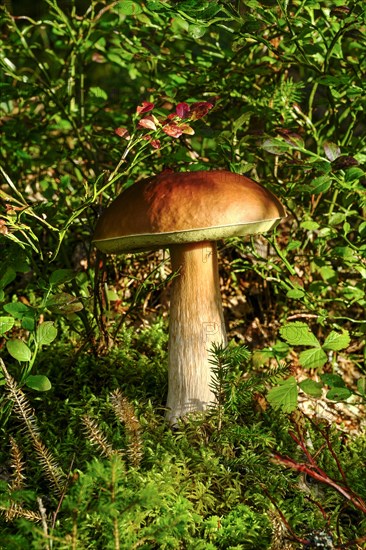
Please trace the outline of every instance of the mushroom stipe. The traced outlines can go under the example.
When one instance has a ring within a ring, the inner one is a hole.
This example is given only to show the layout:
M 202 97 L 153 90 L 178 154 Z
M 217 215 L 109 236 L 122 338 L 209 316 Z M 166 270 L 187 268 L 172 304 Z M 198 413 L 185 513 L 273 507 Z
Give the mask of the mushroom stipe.
M 93 241 L 102 252 L 118 254 L 129 252 L 168 248 L 170 252 L 172 271 L 178 273 L 172 284 L 170 311 L 168 357 L 168 394 L 166 418 L 172 425 L 180 418 L 191 412 L 205 410 L 215 399 L 210 387 L 212 373 L 209 361 L 209 351 L 213 343 L 227 344 L 219 282 L 216 240 L 265 232 L 274 228 L 286 214 L 283 206 L 274 194 L 249 178 L 224 170 L 174 173 L 169 171 L 137 183 L 120 194 L 104 212 L 98 221 Z

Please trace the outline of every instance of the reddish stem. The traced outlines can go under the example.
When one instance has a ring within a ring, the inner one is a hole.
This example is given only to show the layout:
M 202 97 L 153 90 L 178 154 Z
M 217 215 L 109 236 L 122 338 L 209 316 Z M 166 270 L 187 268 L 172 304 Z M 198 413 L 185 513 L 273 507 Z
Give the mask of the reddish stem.
M 284 457 L 278 453 L 274 453 L 274 456 L 280 463 L 297 471 L 305 473 L 320 482 L 327 484 L 333 488 L 353 504 L 358 509 L 366 514 L 366 503 L 357 495 L 351 490 L 340 485 L 331 478 L 316 465 L 313 464 L 309 465 L 303 463 L 299 463 L 288 457 Z

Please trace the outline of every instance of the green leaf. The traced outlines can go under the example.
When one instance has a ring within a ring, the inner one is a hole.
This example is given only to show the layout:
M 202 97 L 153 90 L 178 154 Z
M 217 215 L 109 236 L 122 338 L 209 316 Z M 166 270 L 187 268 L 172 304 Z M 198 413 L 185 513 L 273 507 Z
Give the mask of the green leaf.
M 128 0 L 123 0 L 118 3 L 117 8 L 115 9 L 124 15 L 136 15 L 142 13 L 142 7 L 136 2 Z
M 284 412 L 289 413 L 296 409 L 297 403 L 297 399 L 298 393 L 296 379 L 292 376 L 287 379 L 280 382 L 279 385 L 268 391 L 267 398 L 268 401 L 274 409 L 280 409 Z
M 96 86 L 89 88 L 89 95 L 94 98 L 100 99 L 105 101 L 108 99 L 108 95 L 105 90 L 97 86 Z
M 290 145 L 286 142 L 283 140 L 274 138 L 270 138 L 265 140 L 262 145 L 262 148 L 266 151 L 272 154 L 276 155 L 280 155 L 284 154 L 291 149 Z
M 286 250 L 289 251 L 294 250 L 300 247 L 302 243 L 301 241 L 295 240 L 291 240 L 287 246 L 286 245 Z
M 14 319 L 13 317 L 5 316 L 1 316 L 0 319 L 0 335 L 2 335 L 9 331 L 13 326 L 14 324 Z
M 12 267 L 8 266 L 6 268 L 1 270 L 0 277 L 0 288 L 2 289 L 4 288 L 14 280 L 16 276 L 16 272 Z
M 345 387 L 345 383 L 342 377 L 338 375 L 334 374 L 324 374 L 320 376 L 323 383 L 331 387 Z
M 21 320 L 21 324 L 22 328 L 28 331 L 34 331 L 35 327 L 35 316 L 31 316 L 25 315 L 27 316 L 23 316 Z
M 362 178 L 365 177 L 365 173 L 361 168 L 355 167 L 351 167 L 346 171 L 345 180 L 348 182 L 352 182 Z
M 310 192 L 312 194 L 318 194 L 326 192 L 330 187 L 332 182 L 332 181 L 328 175 L 324 175 L 314 179 L 311 182 L 306 188 L 306 191 Z
M 350 301 L 355 302 L 359 301 L 360 302 L 364 299 L 365 295 L 364 291 L 360 288 L 357 286 L 353 286 L 349 285 L 342 288 L 342 292 L 345 298 Z
M 338 145 L 334 143 L 330 142 L 325 142 L 323 145 L 324 151 L 326 155 L 327 158 L 331 161 L 333 161 L 341 155 L 341 151 Z
M 322 393 L 322 384 L 313 380 L 309 379 L 306 379 L 299 383 L 299 386 L 306 394 L 316 398 L 321 397 Z
M 166 3 L 159 0 L 148 0 L 147 3 L 147 8 L 151 11 L 158 11 L 167 9 L 169 7 Z
M 47 345 L 51 343 L 56 338 L 57 334 L 57 330 L 54 325 L 53 321 L 46 321 L 39 325 L 36 332 L 36 337 L 38 344 L 43 345 Z
M 336 351 L 344 349 L 348 347 L 350 343 L 350 338 L 348 330 L 343 330 L 342 333 L 337 333 L 336 331 L 332 331 L 327 337 L 322 347 L 325 350 L 331 350 Z
M 333 227 L 339 225 L 345 221 L 346 217 L 347 216 L 343 213 L 339 212 L 336 212 L 332 214 L 329 219 L 329 225 Z
M 305 368 L 310 369 L 318 369 L 322 367 L 326 363 L 328 358 L 327 355 L 322 348 L 313 348 L 304 351 L 300 353 L 299 357 L 299 361 L 301 365 Z
M 321 347 L 316 337 L 310 330 L 307 324 L 302 322 L 292 322 L 294 323 L 289 323 L 280 328 L 280 333 L 283 338 L 291 345 L 296 346 L 306 346 Z
M 31 351 L 27 345 L 22 340 L 18 339 L 9 340 L 6 344 L 6 347 L 10 355 L 18 361 L 21 362 L 25 362 L 30 361 L 32 355 Z
M 26 305 L 21 302 L 13 302 L 4 305 L 3 308 L 6 312 L 11 314 L 14 318 L 18 319 L 22 319 L 23 316 L 30 313 L 31 311 L 33 314 L 33 309 L 30 307 Z
M 292 289 L 288 291 L 286 295 L 288 298 L 295 299 L 300 299 L 305 295 L 304 291 L 303 291 L 299 289 Z
M 275 355 L 275 357 L 280 358 L 285 358 L 289 351 L 289 346 L 285 342 L 279 341 L 274 344 L 271 349 L 272 349 Z
M 333 387 L 327 392 L 326 397 L 327 399 L 335 401 L 343 401 L 349 398 L 352 394 L 352 393 L 348 388 L 342 387 Z
M 67 293 L 60 293 L 53 295 L 47 300 L 46 305 L 49 310 L 55 313 L 67 315 L 74 313 L 83 309 L 83 304 L 75 297 Z
M 300 227 L 301 227 L 306 230 L 314 231 L 318 229 L 320 227 L 318 223 L 314 221 L 310 220 L 302 222 L 301 221 Z
M 359 260 L 358 259 L 354 252 L 352 248 L 348 246 L 336 246 L 332 251 L 333 255 L 334 255 L 343 259 L 346 261 L 351 261 L 355 259 Z
M 53 272 L 50 277 L 49 281 L 52 286 L 57 286 L 69 281 L 75 278 L 75 274 L 73 270 L 69 269 L 58 269 Z
M 319 272 L 324 281 L 329 282 L 327 281 L 332 282 L 332 278 L 335 282 L 337 279 L 337 272 L 331 267 L 327 265 L 323 265 L 319 270 Z
M 207 29 L 207 27 L 203 25 L 191 24 L 190 24 L 188 28 L 188 31 L 191 36 L 195 39 L 198 39 L 202 37 L 206 33 Z
M 247 111 L 239 116 L 233 123 L 233 132 L 236 133 L 238 129 L 242 127 L 244 123 L 248 121 L 251 117 L 253 113 L 252 111 Z
M 357 382 L 357 389 L 360 394 L 364 396 L 366 396 L 366 377 L 361 377 Z
M 44 391 L 48 391 L 50 390 L 52 386 L 50 381 L 47 376 L 43 375 L 30 375 L 26 378 L 25 382 L 26 386 L 32 389 L 43 392 Z

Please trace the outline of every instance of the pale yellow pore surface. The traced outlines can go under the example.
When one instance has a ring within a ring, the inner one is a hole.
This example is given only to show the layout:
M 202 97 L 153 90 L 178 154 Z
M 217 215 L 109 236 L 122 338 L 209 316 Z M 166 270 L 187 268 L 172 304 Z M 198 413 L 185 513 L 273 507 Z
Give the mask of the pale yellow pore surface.
M 169 369 L 169 386 L 167 404 L 167 419 L 172 424 L 176 423 L 177 419 L 193 411 L 204 411 L 209 404 L 214 402 L 214 396 L 210 388 L 212 374 L 209 359 L 209 350 L 214 342 L 227 344 L 219 282 L 216 242 L 202 242 L 183 245 L 174 245 L 170 247 L 172 270 L 178 273 L 173 282 L 170 309 L 168 361 Z

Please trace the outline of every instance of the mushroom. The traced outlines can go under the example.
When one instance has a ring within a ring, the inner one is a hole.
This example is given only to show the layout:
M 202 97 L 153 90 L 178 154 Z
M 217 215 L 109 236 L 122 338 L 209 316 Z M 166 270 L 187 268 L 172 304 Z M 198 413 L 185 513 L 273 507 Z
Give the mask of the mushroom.
M 137 183 L 121 193 L 102 214 L 98 221 L 93 240 L 96 246 L 104 253 L 124 253 L 165 248 L 169 248 L 172 270 L 178 274 L 173 280 L 171 292 L 168 355 L 168 393 L 166 418 L 172 424 L 191 411 L 202 411 L 215 400 L 211 387 L 211 368 L 209 360 L 209 351 L 213 343 L 227 344 L 220 290 L 216 241 L 224 238 L 264 232 L 274 228 L 286 214 L 281 202 L 269 191 L 247 177 L 226 171 L 217 170 L 176 173 L 169 171 Z

